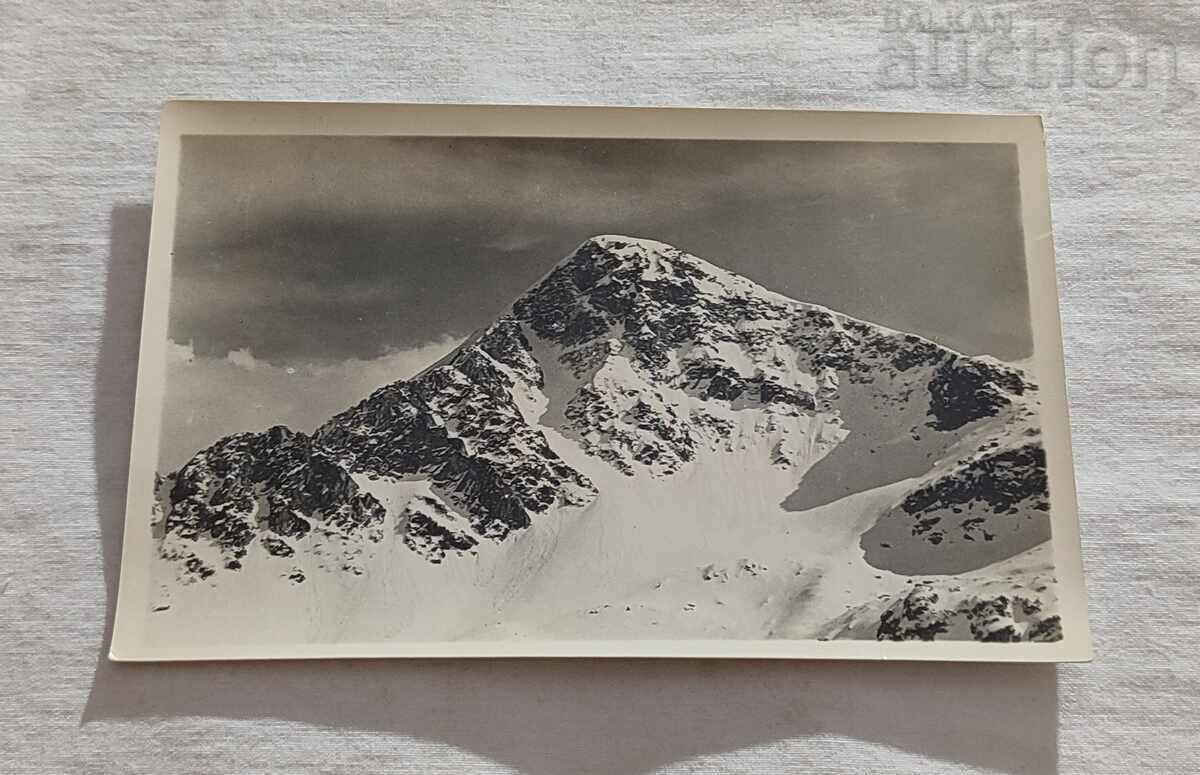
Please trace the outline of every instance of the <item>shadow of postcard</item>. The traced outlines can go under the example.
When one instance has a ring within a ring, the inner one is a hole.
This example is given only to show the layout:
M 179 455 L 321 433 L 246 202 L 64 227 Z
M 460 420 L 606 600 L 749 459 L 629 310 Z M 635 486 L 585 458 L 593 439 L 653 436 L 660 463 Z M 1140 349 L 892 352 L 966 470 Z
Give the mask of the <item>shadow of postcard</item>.
M 358 729 L 442 742 L 535 775 L 562 773 L 639 773 L 700 756 L 805 737 L 852 738 L 966 766 L 1019 774 L 1057 771 L 1057 673 L 1053 664 L 885 663 L 760 661 L 527 659 L 517 660 L 353 660 L 148 664 L 110 663 L 106 656 L 115 609 L 150 212 L 148 204 L 113 208 L 103 336 L 95 386 L 95 452 L 107 598 L 105 638 L 82 721 L 194 718 L 283 719 L 341 729 Z

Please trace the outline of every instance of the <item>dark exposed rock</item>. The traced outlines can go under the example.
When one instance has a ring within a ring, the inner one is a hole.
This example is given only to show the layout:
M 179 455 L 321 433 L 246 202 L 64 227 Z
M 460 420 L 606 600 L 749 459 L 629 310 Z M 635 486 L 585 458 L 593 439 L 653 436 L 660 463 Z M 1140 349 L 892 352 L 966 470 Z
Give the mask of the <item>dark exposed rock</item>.
M 882 613 L 877 634 L 877 640 L 922 640 L 931 641 L 949 629 L 949 614 L 938 609 L 937 604 L 939 598 L 936 592 L 926 585 L 917 585 L 902 600 L 899 610 L 887 609 Z
M 439 500 L 425 496 L 415 496 L 406 507 L 397 528 L 403 533 L 403 541 L 406 546 L 435 564 L 441 563 L 448 553 L 464 554 L 478 546 L 478 541 L 462 529 L 456 529 L 450 525 L 459 519 L 447 509 Z
M 942 478 L 908 495 L 900 506 L 904 511 L 915 517 L 940 509 L 959 510 L 961 504 L 980 502 L 988 504 L 993 512 L 999 514 L 1008 512 L 1016 505 L 1028 499 L 1034 500 L 1033 509 L 1046 512 L 1049 507 L 1045 453 L 1040 441 L 982 456 L 961 469 L 954 475 Z M 969 531 L 982 522 L 983 517 L 961 521 L 960 526 Z
M 282 557 L 289 557 L 294 555 L 294 550 L 287 542 L 275 537 L 267 536 L 262 539 L 262 543 L 267 552 L 273 556 Z
M 1028 640 L 1032 642 L 1048 642 L 1059 641 L 1063 638 L 1061 619 L 1059 615 L 1052 615 L 1036 623 L 1029 631 Z
M 1010 405 L 1012 395 L 1021 396 L 1029 386 L 1017 370 L 975 359 L 956 357 L 948 360 L 936 371 L 929 385 L 931 421 L 927 425 L 941 431 L 955 430 L 970 422 L 995 415 L 1000 408 Z
M 802 410 L 809 411 L 815 409 L 815 398 L 810 394 L 785 385 L 761 374 L 745 377 L 730 367 L 710 361 L 690 361 L 683 368 L 683 387 L 706 400 L 736 401 L 740 399 L 765 404 L 776 402 L 795 406 Z
M 621 252 L 632 244 L 613 238 L 587 241 L 544 280 L 514 305 L 514 314 L 543 338 L 569 348 L 606 335 L 614 326 L 620 326 L 640 365 L 652 371 L 666 366 L 668 351 L 696 338 L 705 324 L 710 301 L 701 297 L 694 282 L 705 274 L 679 250 L 665 246 L 660 256 L 652 257 L 639 253 L 624 256 Z M 653 260 L 661 276 L 648 277 Z
M 504 316 L 484 332 L 477 343 L 480 349 L 498 362 L 510 367 L 530 384 L 541 388 L 544 384 L 544 378 L 541 367 L 532 355 L 529 342 L 521 328 L 520 323 L 510 316 Z
M 668 473 L 676 470 L 694 455 L 695 443 L 688 426 L 680 423 L 666 411 L 660 412 L 640 400 L 630 410 L 623 412 L 598 391 L 590 388 L 581 388 L 568 403 L 564 411 L 567 422 L 566 430 L 577 432 L 576 437 L 585 450 L 606 461 L 625 474 L 631 476 L 635 473 L 629 458 L 647 465 L 655 465 Z M 598 428 L 603 434 L 603 443 L 598 443 L 586 432 Z
M 742 396 L 747 387 L 740 375 L 730 367 L 710 362 L 700 362 L 688 365 L 684 371 L 687 387 L 697 391 L 701 398 L 732 401 Z
M 595 488 L 585 476 L 565 463 L 548 445 L 542 432 L 526 422 L 511 395 L 512 381 L 496 367 L 490 356 L 477 346 L 464 346 L 447 363 L 427 371 L 414 380 L 388 385 L 354 407 L 338 415 L 316 432 L 317 444 L 342 460 L 350 470 L 397 478 L 428 476 L 448 503 L 470 517 L 472 528 L 480 535 L 500 541 L 513 530 L 528 527 L 532 515 L 559 505 L 583 506 L 595 496 Z
M 997 450 L 987 447 L 976 457 L 964 461 L 910 493 L 861 537 L 867 561 L 874 566 L 898 572 L 957 573 L 1009 557 L 1050 539 L 1049 499 L 1045 454 L 1040 441 L 1032 441 L 1015 447 Z
M 939 591 L 945 585 L 924 581 L 913 585 L 912 589 L 882 611 L 876 633 L 877 640 L 973 640 L 981 642 L 1048 642 L 1062 639 L 1061 621 L 1058 615 L 1046 613 L 1044 601 L 1040 597 L 982 592 L 974 594 L 950 594 L 949 598 Z
M 347 472 L 312 443 L 312 438 L 279 425 L 261 433 L 244 433 L 228 437 L 196 455 L 175 474 L 163 520 L 164 552 L 183 562 L 186 572 L 203 579 L 215 573 L 209 563 L 191 553 L 188 543 L 209 542 L 220 551 L 222 567 L 238 571 L 252 541 L 262 536 L 265 549 L 275 556 L 288 556 L 292 549 L 282 538 L 303 538 L 319 522 L 329 530 L 353 534 L 382 523 L 385 510 L 370 494 L 361 493 Z

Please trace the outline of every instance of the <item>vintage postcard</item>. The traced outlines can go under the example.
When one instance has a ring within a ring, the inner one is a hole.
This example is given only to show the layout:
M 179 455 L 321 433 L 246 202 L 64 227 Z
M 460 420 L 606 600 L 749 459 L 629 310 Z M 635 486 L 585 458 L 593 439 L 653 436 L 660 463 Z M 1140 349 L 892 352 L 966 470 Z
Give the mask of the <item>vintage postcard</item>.
M 118 660 L 442 656 L 656 656 L 1058 661 L 1090 658 L 1064 383 L 1042 129 L 1037 117 L 726 110 L 171 102 L 163 110 L 119 602 L 111 657 Z

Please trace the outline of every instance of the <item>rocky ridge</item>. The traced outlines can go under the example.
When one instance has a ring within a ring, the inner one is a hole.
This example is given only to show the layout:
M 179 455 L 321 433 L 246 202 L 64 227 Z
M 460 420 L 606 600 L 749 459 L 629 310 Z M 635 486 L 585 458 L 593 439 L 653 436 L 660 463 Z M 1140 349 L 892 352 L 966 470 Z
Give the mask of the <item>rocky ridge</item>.
M 605 235 L 585 242 L 489 326 L 415 378 L 386 385 L 308 435 L 281 428 L 224 438 L 161 481 L 154 525 L 161 552 L 185 581 L 209 581 L 238 571 L 258 553 L 277 558 L 324 552 L 321 570 L 360 573 L 363 548 L 386 540 L 385 521 L 401 546 L 437 565 L 472 554 L 566 511 L 585 510 L 602 494 L 593 480 L 556 451 L 559 436 L 633 481 L 669 479 L 736 450 L 762 449 L 762 463 L 792 476 L 797 490 L 783 505 L 796 512 L 911 476 L 920 483 L 863 534 L 863 549 L 872 565 L 905 573 L 956 572 L 980 567 L 1046 540 L 1049 529 L 1044 462 L 1037 426 L 1036 386 L 1022 371 L 989 358 L 964 356 L 921 337 L 892 330 L 784 297 L 667 244 Z M 378 480 L 422 487 L 392 515 L 361 483 Z M 301 584 L 306 573 L 290 566 L 282 571 Z

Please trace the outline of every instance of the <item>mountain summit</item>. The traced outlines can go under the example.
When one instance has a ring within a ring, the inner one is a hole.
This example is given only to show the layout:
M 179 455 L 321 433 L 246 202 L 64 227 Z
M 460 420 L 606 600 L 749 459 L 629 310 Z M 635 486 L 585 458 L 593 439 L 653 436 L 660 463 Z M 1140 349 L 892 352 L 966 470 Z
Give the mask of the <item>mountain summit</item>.
M 157 609 L 172 615 L 226 584 L 252 583 L 315 604 L 356 577 L 358 598 L 380 598 L 391 623 L 338 619 L 337 632 L 369 637 L 602 637 L 684 637 L 964 637 L 982 639 L 1049 639 L 1059 636 L 1046 560 L 1049 528 L 1045 465 L 1037 423 L 1037 386 L 1023 371 L 988 357 L 968 357 L 916 335 L 901 333 L 778 294 L 666 243 L 606 234 L 588 239 L 485 328 L 415 378 L 386 385 L 307 435 L 280 428 L 223 439 L 159 481 L 155 528 L 167 577 Z M 1007 562 L 1022 564 L 1021 580 L 997 587 L 985 569 Z M 954 594 L 938 593 L 915 573 L 963 577 Z

